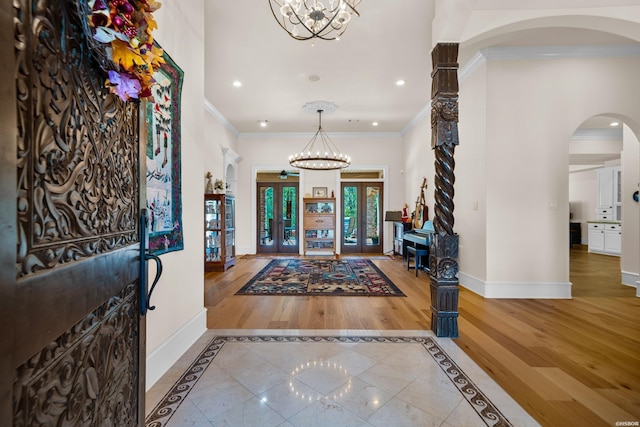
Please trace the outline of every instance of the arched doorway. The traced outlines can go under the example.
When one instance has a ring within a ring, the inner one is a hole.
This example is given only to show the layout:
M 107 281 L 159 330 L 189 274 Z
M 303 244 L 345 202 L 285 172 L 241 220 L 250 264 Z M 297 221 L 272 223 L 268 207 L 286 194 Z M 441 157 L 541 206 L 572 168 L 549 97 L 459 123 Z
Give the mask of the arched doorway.
M 620 274 L 622 284 L 637 287 L 639 264 L 640 238 L 638 208 L 633 196 L 638 189 L 639 152 L 638 139 L 630 127 L 625 124 L 625 117 L 613 114 L 595 116 L 585 120 L 574 133 L 569 144 L 569 198 L 571 222 L 580 225 L 582 250 L 587 250 L 596 257 L 620 257 L 620 262 L 615 264 L 615 275 Z M 579 288 L 574 288 L 573 295 L 578 296 Z

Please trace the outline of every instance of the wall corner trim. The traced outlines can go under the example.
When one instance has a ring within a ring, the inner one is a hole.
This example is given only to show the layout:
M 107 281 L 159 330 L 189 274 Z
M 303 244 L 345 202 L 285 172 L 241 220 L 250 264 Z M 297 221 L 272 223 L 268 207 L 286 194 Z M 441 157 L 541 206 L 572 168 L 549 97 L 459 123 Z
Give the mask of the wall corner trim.
M 190 347 L 200 337 L 206 332 L 207 328 L 206 324 L 207 320 L 207 309 L 203 308 L 201 311 L 182 327 L 175 332 L 163 343 L 146 358 L 146 391 L 148 391 Z

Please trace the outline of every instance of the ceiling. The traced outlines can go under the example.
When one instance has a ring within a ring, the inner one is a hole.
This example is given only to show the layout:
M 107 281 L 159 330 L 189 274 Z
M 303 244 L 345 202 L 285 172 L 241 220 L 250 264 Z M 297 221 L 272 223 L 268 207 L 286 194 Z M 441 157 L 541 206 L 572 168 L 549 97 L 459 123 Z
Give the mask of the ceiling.
M 361 17 L 354 17 L 340 41 L 298 41 L 291 38 L 279 27 L 272 15 L 268 0 L 252 0 L 249 8 L 246 1 L 206 0 L 205 5 L 205 96 L 211 110 L 220 115 L 230 129 L 239 134 L 262 133 L 312 133 L 317 129 L 318 115 L 304 112 L 302 108 L 305 103 L 322 100 L 338 104 L 337 112 L 323 115 L 323 128 L 328 132 L 401 132 L 430 101 L 431 43 L 431 23 L 433 19 L 434 0 L 363 0 L 358 9 Z M 461 43 L 460 56 L 461 67 L 480 48 L 491 46 L 628 44 L 634 41 L 603 32 L 570 28 L 546 28 L 519 31 L 484 39 L 476 44 Z M 400 79 L 405 80 L 405 86 L 398 86 L 394 83 Z M 243 83 L 241 87 L 231 85 L 235 79 Z M 268 121 L 266 128 L 260 127 L 260 121 Z
M 318 115 L 302 112 L 304 103 L 321 100 L 338 104 L 338 111 L 323 116 L 323 126 L 327 132 L 397 132 L 430 101 L 430 71 L 431 29 L 429 23 L 433 18 L 433 0 L 364 0 L 358 8 L 361 17 L 354 17 L 340 41 L 297 41 L 288 36 L 275 21 L 267 0 L 251 0 L 252 7 L 247 7 L 247 1 L 207 0 L 205 6 L 206 37 L 205 72 L 206 78 L 205 97 L 240 133 L 263 132 L 314 132 L 317 128 Z M 393 19 L 396 8 L 411 12 Z M 400 88 L 394 84 L 399 79 L 406 80 L 406 85 Z M 234 80 L 240 80 L 244 86 L 237 88 L 231 85 Z M 265 130 L 259 126 L 260 120 L 269 120 Z M 319 81 L 310 81 L 309 76 L 319 76 Z M 380 122 L 378 127 L 371 126 L 373 121 Z

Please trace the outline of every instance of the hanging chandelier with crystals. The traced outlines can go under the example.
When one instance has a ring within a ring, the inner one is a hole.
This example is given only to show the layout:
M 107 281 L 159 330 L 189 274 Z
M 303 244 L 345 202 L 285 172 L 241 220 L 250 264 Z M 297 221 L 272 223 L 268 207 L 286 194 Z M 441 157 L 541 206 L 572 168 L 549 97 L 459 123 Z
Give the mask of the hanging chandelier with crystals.
M 272 13 L 279 25 L 293 38 L 297 40 L 308 40 L 314 38 L 319 38 L 325 40 L 339 40 L 340 36 L 344 33 L 353 14 L 360 16 L 356 9 L 362 0 L 326 0 L 322 2 L 318 0 L 269 0 Z
M 337 107 L 335 104 L 318 101 L 317 102 L 305 104 L 304 109 L 308 110 L 315 107 L 319 117 L 319 124 L 318 129 L 314 135 L 301 151 L 289 156 L 289 162 L 291 166 L 302 169 L 313 170 L 333 170 L 345 168 L 351 165 L 351 160 L 350 156 L 341 152 L 324 131 L 322 128 L 322 114 L 328 107 L 332 112 Z

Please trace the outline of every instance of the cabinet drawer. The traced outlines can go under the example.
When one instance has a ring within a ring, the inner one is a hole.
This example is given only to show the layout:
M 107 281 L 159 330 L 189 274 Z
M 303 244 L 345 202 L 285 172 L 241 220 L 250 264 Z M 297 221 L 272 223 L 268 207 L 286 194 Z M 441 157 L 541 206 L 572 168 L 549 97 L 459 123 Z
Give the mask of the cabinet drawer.
M 605 224 L 599 224 L 589 223 L 588 225 L 588 229 L 591 230 L 604 230 L 604 228 Z
M 597 220 L 609 220 L 609 221 L 614 219 L 612 214 L 597 214 L 596 217 Z
M 604 227 L 605 231 L 621 231 L 621 225 L 619 224 L 602 224 Z
M 613 213 L 613 209 L 611 208 L 599 208 L 601 209 L 596 209 L 596 214 L 599 215 L 612 215 Z
M 315 229 L 334 228 L 335 224 L 334 216 L 305 216 L 304 221 L 304 229 Z

